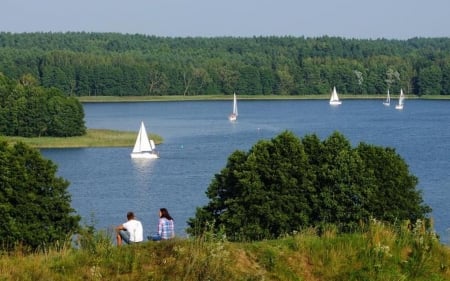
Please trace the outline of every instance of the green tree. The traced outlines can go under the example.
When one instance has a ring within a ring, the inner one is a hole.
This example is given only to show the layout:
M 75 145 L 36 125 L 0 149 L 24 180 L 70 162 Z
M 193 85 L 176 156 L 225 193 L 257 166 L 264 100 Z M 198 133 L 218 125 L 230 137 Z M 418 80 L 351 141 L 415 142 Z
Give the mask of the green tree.
M 364 164 L 362 160 L 352 148 L 350 142 L 342 135 L 338 133 L 334 133 L 327 139 L 320 143 L 314 145 L 316 148 L 313 153 L 309 153 L 309 159 L 316 161 L 312 166 L 315 181 L 314 182 L 317 191 L 314 198 L 311 202 L 314 212 L 313 216 L 311 219 L 313 226 L 324 224 L 336 224 L 341 230 L 350 230 L 355 228 L 358 223 L 368 218 L 369 214 L 364 204 L 367 191 L 371 185 L 366 176 Z M 307 145 L 312 146 L 311 139 L 308 139 Z
M 438 95 L 441 93 L 442 85 L 441 86 L 442 78 L 442 73 L 440 67 L 433 65 L 420 70 L 418 77 L 419 95 Z
M 450 95 L 450 57 L 442 67 L 442 93 L 445 95 Z
M 7 79 L 0 79 L 0 133 L 5 135 L 30 137 L 39 136 L 49 136 L 64 137 L 77 136 L 85 134 L 86 130 L 84 122 L 84 111 L 82 105 L 76 98 L 64 96 L 59 89 L 53 88 L 49 89 L 33 85 L 33 80 L 31 76 L 27 76 L 19 82 L 8 82 Z
M 391 149 L 361 144 L 356 148 L 352 148 L 349 141 L 337 131 L 322 142 L 316 135 L 306 136 L 302 139 L 297 138 L 292 132 L 285 131 L 273 139 L 260 141 L 247 152 L 237 151 L 230 155 L 226 167 L 216 175 L 205 193 L 210 200 L 206 206 L 198 208 L 195 217 L 188 219 L 188 233 L 195 235 L 201 234 L 208 224 L 214 224 L 217 230 L 224 230 L 230 240 L 255 240 L 272 238 L 308 227 L 319 227 L 333 223 L 342 231 L 351 231 L 356 229 L 361 222 L 366 222 L 371 218 L 392 222 L 399 220 L 412 220 L 422 219 L 432 210 L 424 204 L 420 192 L 416 190 L 417 179 L 409 173 L 407 164 Z
M 230 156 L 227 166 L 221 173 L 216 176 L 207 192 L 208 197 L 213 200 L 205 208 L 198 210 L 198 215 L 202 218 L 199 226 L 194 218 L 190 223 L 191 227 L 204 226 L 204 220 L 213 221 L 220 225 L 226 225 L 227 234 L 234 239 L 261 239 L 269 237 L 277 237 L 282 234 L 291 232 L 309 223 L 310 209 L 307 203 L 307 191 L 312 188 L 305 172 L 307 168 L 307 159 L 300 142 L 292 133 L 286 132 L 271 141 L 260 141 L 247 153 L 237 151 Z
M 32 250 L 48 246 L 58 241 L 64 242 L 78 229 L 80 217 L 76 215 L 70 205 L 70 196 L 67 190 L 69 183 L 62 178 L 56 176 L 57 167 L 49 160 L 44 159 L 37 150 L 33 149 L 22 143 L 12 146 L 2 140 L 0 144 L 0 209 L 2 214 L 0 218 L 0 249 L 9 251 L 19 244 L 28 247 Z
M 365 163 L 367 178 L 371 178 L 370 192 L 366 198 L 366 204 L 370 215 L 378 219 L 391 222 L 397 219 L 407 218 L 413 221 L 422 218 L 424 214 L 431 212 L 431 208 L 423 204 L 423 200 L 420 191 L 416 190 L 416 186 L 419 180 L 409 172 L 408 166 L 404 160 L 391 148 L 384 148 L 362 143 L 360 143 L 356 149 L 357 153 Z
M 248 65 L 247 66 L 241 67 L 239 70 L 240 73 L 238 81 L 236 87 L 236 92 L 243 94 L 252 94 L 250 95 L 260 94 L 262 91 L 261 81 L 260 78 L 258 68 Z

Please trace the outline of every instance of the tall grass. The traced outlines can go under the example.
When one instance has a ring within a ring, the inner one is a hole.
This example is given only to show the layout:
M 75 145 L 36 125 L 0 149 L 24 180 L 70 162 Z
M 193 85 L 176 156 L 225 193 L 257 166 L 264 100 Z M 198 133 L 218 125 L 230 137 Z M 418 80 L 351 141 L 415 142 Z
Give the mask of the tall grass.
M 118 247 L 111 242 L 113 230 L 99 231 L 88 229 L 75 241 L 75 247 L 68 242 L 67 246 L 50 249 L 29 255 L 23 254 L 20 250 L 10 253 L 3 253 L 0 257 L 0 280 L 168 280 L 299 280 L 432 280 L 450 280 L 450 249 L 439 242 L 434 234 L 426 231 L 425 227 L 420 223 L 412 227 L 406 224 L 390 226 L 373 220 L 368 226 L 363 226 L 359 232 L 348 234 L 338 234 L 332 226 L 318 235 L 316 229 L 306 229 L 299 233 L 274 240 L 251 242 L 232 243 L 227 241 L 224 235 L 207 232 L 202 237 L 177 239 L 167 241 L 155 242 L 148 241 L 143 243 Z
M 88 129 L 86 135 L 71 137 L 35 137 L 31 138 L 19 137 L 6 137 L 4 136 L 0 137 L 7 140 L 11 143 L 13 143 L 21 141 L 33 147 L 42 148 L 60 148 L 83 147 L 133 147 L 138 132 L 121 131 L 102 129 Z M 158 144 L 162 142 L 162 138 L 159 136 L 154 134 L 150 134 L 150 137 Z

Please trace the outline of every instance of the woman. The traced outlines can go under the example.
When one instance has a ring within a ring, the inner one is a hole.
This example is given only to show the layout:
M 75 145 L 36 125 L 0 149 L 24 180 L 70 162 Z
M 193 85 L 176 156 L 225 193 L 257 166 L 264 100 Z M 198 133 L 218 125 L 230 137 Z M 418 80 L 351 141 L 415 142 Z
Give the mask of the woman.
M 173 219 L 166 208 L 161 208 L 159 212 L 159 214 L 158 233 L 156 233 L 150 236 L 149 239 L 154 241 L 165 240 L 171 239 L 171 238 L 175 237 L 174 227 L 174 223 Z

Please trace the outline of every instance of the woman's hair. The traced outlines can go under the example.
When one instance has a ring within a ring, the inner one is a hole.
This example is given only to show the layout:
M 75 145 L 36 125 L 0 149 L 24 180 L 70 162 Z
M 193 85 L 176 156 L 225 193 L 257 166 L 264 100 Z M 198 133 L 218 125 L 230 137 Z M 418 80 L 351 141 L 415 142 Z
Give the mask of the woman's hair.
M 169 220 L 173 220 L 173 219 L 170 215 L 167 209 L 165 208 L 160 208 L 161 216 L 159 217 L 164 218 L 165 218 Z

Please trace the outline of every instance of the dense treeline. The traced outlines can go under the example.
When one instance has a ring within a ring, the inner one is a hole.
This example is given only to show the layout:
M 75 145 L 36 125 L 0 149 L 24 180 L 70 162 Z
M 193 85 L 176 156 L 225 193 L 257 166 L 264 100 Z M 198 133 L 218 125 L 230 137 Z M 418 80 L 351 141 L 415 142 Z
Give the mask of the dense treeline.
M 56 137 L 62 137 L 77 136 L 85 134 L 86 130 L 84 119 L 84 111 L 82 105 L 76 98 L 65 96 L 59 89 L 53 88 L 45 88 L 37 85 L 36 79 L 32 76 L 28 74 L 21 77 L 20 81 L 11 80 L 4 75 L 0 73 L 0 135 L 31 137 L 51 136 Z
M 36 77 L 42 86 L 59 88 L 69 95 L 79 96 L 94 95 L 118 95 L 122 96 L 230 94 L 235 93 L 253 95 L 299 95 L 328 93 L 335 85 L 340 93 L 355 94 L 384 94 L 388 89 L 397 93 L 402 87 L 408 94 L 423 95 L 450 95 L 450 38 L 415 38 L 407 40 L 378 40 L 347 39 L 335 37 L 306 38 L 300 37 L 262 37 L 244 38 L 228 37 L 206 38 L 174 38 L 112 33 L 80 33 L 0 33 L 0 71 L 9 77 L 17 79 L 26 74 Z

